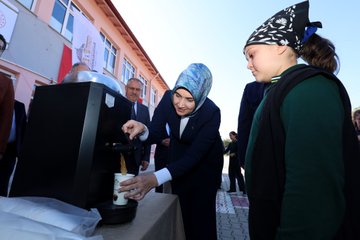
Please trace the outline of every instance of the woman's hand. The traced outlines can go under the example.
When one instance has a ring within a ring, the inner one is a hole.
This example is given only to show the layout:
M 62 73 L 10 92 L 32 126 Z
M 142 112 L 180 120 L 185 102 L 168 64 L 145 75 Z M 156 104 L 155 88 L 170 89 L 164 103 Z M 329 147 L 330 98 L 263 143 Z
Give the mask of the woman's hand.
M 122 131 L 129 134 L 129 139 L 132 140 L 137 137 L 137 136 L 145 131 L 145 125 L 140 122 L 138 122 L 134 120 L 128 120 L 122 127 Z
M 147 193 L 153 188 L 159 185 L 156 178 L 154 174 L 143 174 L 138 176 L 134 178 L 124 181 L 120 183 L 121 189 L 120 187 L 120 192 L 128 191 L 130 192 L 126 193 L 124 197 L 127 198 L 133 199 L 137 201 L 138 201 L 144 198 Z

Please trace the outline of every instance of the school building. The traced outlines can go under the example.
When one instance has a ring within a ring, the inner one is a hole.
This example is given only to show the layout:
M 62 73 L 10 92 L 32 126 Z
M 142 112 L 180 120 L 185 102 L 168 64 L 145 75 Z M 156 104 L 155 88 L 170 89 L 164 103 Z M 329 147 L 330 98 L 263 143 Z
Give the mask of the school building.
M 96 71 L 115 79 L 123 88 L 130 77 L 137 77 L 143 82 L 142 103 L 149 107 L 151 116 L 156 106 L 163 94 L 169 87 L 144 49 L 111 1 L 107 0 L 0 0 L 0 33 L 6 38 L 8 45 L 0 59 L 0 71 L 10 76 L 13 80 L 16 99 L 24 103 L 27 109 L 34 94 L 36 87 L 45 85 L 58 84 L 69 70 L 72 64 L 72 56 L 77 49 L 73 46 L 76 39 L 75 22 L 79 13 L 88 25 L 95 29 L 93 39 L 100 39 L 102 48 Z M 87 44 L 82 49 L 83 53 L 91 46 Z M 94 41 L 90 37 L 87 41 Z

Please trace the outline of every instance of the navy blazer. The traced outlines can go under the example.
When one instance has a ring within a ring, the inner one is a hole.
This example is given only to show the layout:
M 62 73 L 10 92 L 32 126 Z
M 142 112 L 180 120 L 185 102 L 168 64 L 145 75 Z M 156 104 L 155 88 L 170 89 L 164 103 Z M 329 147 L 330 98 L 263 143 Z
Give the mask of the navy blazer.
M 241 166 L 243 166 L 245 161 L 245 157 L 248 141 L 253 119 L 254 114 L 258 106 L 263 98 L 264 92 L 267 84 L 261 83 L 255 81 L 250 83 L 246 84 L 243 94 L 240 107 L 238 118 L 238 127 L 237 131 L 238 135 L 238 160 Z
M 145 161 L 149 162 L 150 160 L 151 145 L 150 144 L 146 144 L 138 139 L 134 139 L 132 143 L 133 143 L 136 148 L 134 155 L 136 163 L 139 166 L 141 163 L 141 161 Z M 149 126 L 150 122 L 150 117 L 148 107 L 138 102 L 137 101 L 136 121 L 138 121 L 146 125 L 147 126 Z
M 169 150 L 169 146 L 166 146 L 162 144 L 163 139 L 170 138 L 170 136 L 167 131 L 166 128 L 167 127 L 164 127 L 163 132 L 163 136 L 161 140 L 157 142 L 156 143 L 155 154 L 154 152 L 155 169 L 156 171 L 161 169 L 162 168 L 166 167 L 168 160 Z
M 170 137 L 169 161 L 167 167 L 173 178 L 173 184 L 180 177 L 182 185 L 195 186 L 194 181 L 198 183 L 205 183 L 208 188 L 214 187 L 217 188 L 220 184 L 219 182 L 221 178 L 223 161 L 223 145 L 218 129 L 219 131 L 221 117 L 220 110 L 211 100 L 207 98 L 202 106 L 195 115 L 190 118 L 180 138 L 180 118 L 177 114 L 172 104 L 171 91 L 166 91 L 162 99 L 155 110 L 149 129 L 149 133 L 148 142 L 155 143 L 160 141 L 163 136 L 163 130 L 167 122 L 171 130 Z
M 25 133 L 26 126 L 27 122 L 27 117 L 24 103 L 23 103 L 19 101 L 15 100 L 14 107 L 15 113 L 16 133 L 16 156 L 19 156 L 20 154 Z

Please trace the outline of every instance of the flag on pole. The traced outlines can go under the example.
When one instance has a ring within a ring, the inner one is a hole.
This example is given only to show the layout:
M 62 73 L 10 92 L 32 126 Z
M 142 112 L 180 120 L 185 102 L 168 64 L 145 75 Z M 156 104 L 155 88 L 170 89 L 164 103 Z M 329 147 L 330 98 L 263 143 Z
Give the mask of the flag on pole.
M 59 70 L 57 83 L 60 84 L 68 72 L 71 70 L 72 66 L 72 52 L 71 48 L 70 48 L 64 44 L 62 56 L 60 65 Z

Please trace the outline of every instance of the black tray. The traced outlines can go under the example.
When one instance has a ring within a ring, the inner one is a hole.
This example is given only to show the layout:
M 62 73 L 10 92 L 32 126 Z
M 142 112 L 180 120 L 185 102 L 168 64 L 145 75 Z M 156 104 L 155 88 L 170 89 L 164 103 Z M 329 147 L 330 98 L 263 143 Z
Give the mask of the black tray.
M 138 204 L 138 202 L 134 200 L 130 199 L 129 199 L 127 204 L 125 205 L 114 205 L 112 201 L 112 200 L 102 203 L 96 206 L 102 218 L 101 223 L 106 224 L 117 224 L 126 223 L 132 221 L 135 217 Z

